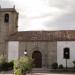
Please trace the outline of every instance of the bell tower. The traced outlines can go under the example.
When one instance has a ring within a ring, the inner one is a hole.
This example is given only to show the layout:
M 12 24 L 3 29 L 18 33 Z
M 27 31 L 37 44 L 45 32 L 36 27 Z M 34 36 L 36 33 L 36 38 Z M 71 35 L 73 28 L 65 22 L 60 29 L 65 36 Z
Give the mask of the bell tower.
M 17 32 L 18 28 L 17 29 L 18 25 L 18 14 L 16 10 L 14 9 L 16 8 L 2 8 L 4 9 L 0 9 L 1 13 L 0 11 L 1 15 L 1 18 L 0 16 L 1 20 L 1 29 L 2 33 L 5 33 L 7 35 L 13 34 L 13 33 Z
M 0 33 L 1 33 L 3 37 L 7 37 L 9 35 L 14 33 L 18 31 L 18 14 L 16 10 L 14 9 L 16 8 L 0 8 Z
M 8 39 L 10 35 L 16 33 L 18 30 L 18 14 L 15 8 L 14 7 L 12 8 L 0 8 L 0 54 L 7 54 L 5 53 L 4 53 L 6 49 L 6 45 L 7 45 L 6 39 Z

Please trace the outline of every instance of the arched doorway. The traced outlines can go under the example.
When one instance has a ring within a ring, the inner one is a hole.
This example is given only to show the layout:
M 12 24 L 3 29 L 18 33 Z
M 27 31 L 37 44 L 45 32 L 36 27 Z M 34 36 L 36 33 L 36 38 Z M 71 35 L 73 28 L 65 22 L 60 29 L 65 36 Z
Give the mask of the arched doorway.
M 40 51 L 35 51 L 32 53 L 33 63 L 34 67 L 37 68 L 41 68 L 42 66 L 42 55 Z

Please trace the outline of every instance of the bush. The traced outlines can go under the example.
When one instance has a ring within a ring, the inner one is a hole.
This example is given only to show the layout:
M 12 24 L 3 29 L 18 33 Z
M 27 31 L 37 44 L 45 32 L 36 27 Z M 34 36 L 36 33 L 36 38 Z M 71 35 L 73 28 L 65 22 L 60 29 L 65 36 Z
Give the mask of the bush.
M 0 55 L 0 71 L 4 70 L 3 69 L 3 65 L 6 61 L 3 55 Z
M 62 64 L 60 64 L 59 67 L 59 69 L 63 69 L 64 68 Z
M 4 63 L 5 61 L 6 63 L 5 57 L 2 55 L 0 55 L 0 64 Z
M 74 67 L 75 70 L 75 61 L 73 61 Z
M 10 61 L 8 64 L 9 70 L 12 70 L 14 65 L 14 61 Z
M 9 64 L 7 62 L 3 62 L 5 63 L 2 63 L 2 70 L 4 71 L 8 71 L 9 69 Z
M 5 62 L 1 64 L 1 70 L 6 71 L 14 69 L 13 68 L 13 62 Z
M 13 68 L 13 61 L 9 62 L 6 61 L 3 55 L 1 55 L 0 58 L 0 71 L 6 71 L 14 69 Z
M 52 66 L 52 69 L 57 69 L 58 68 L 58 64 L 56 63 L 54 63 L 50 66 Z
M 32 68 L 32 59 L 31 58 L 27 56 L 22 56 L 24 57 L 20 57 L 20 59 L 16 60 L 14 63 L 14 74 L 17 75 L 24 75 L 28 70 L 29 72 Z

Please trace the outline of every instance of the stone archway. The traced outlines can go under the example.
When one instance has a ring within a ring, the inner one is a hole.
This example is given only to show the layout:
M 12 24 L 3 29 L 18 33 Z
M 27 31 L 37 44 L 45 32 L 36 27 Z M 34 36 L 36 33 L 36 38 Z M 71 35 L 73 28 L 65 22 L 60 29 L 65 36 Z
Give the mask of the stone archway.
M 42 55 L 40 51 L 35 51 L 32 53 L 33 63 L 34 67 L 37 68 L 41 68 L 42 66 Z

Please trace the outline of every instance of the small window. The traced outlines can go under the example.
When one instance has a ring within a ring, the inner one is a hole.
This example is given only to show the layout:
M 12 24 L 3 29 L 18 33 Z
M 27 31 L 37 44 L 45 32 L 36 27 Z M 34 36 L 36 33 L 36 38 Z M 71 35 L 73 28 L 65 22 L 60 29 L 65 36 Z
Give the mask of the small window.
M 64 55 L 63 53 L 65 59 L 69 59 L 70 57 L 70 48 L 66 47 L 65 49 L 64 47 L 64 53 L 63 51 Z
M 4 18 L 4 22 L 7 23 L 9 22 L 9 14 L 5 14 Z

